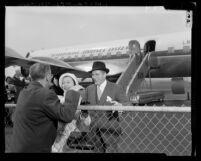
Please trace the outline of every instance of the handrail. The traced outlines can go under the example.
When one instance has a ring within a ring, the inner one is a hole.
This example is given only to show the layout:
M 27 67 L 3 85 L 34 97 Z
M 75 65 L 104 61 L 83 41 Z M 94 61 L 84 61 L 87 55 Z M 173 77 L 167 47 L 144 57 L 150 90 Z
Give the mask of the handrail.
M 191 107 L 189 106 L 180 106 L 182 107 L 174 106 L 146 106 L 148 105 L 142 106 L 103 106 L 89 105 L 85 106 L 81 105 L 76 109 L 81 110 L 101 110 L 108 111 L 112 110 L 121 111 L 133 111 L 156 112 L 191 112 Z M 5 104 L 5 106 L 6 108 L 11 107 L 16 107 L 16 104 Z

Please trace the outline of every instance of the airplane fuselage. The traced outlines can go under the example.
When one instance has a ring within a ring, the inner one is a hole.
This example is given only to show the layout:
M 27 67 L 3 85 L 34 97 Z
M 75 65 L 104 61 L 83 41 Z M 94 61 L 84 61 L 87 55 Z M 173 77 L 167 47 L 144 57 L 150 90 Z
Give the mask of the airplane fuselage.
M 139 42 L 141 48 L 141 52 L 145 54 L 145 49 L 142 48 L 150 40 L 155 42 L 154 50 L 151 53 L 149 60 L 150 69 L 150 73 L 145 77 L 159 78 L 182 77 L 191 77 L 191 36 L 190 32 L 181 32 L 179 33 L 173 33 L 162 35 L 158 35 L 139 38 L 134 39 Z M 92 65 L 94 61 L 104 61 L 106 65 L 110 70 L 109 75 L 117 75 L 124 72 L 130 60 L 129 48 L 128 44 L 131 39 L 122 40 L 105 43 L 93 44 L 89 46 L 80 47 L 62 48 L 57 49 L 41 50 L 31 53 L 31 57 L 40 56 L 44 56 L 53 58 L 61 60 L 76 68 L 81 69 L 87 72 L 91 70 Z

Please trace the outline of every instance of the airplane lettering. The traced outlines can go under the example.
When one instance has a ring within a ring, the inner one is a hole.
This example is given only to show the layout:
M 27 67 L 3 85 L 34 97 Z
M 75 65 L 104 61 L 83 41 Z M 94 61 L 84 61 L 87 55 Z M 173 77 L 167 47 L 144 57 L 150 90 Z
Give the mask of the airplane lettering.
M 183 45 L 190 44 L 192 42 L 189 40 L 184 41 L 182 43 Z

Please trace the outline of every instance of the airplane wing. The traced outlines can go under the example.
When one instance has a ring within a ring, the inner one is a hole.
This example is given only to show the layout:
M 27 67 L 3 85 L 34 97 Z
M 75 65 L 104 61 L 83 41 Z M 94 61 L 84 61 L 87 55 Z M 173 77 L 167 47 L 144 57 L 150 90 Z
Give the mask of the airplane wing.
M 52 73 L 55 74 L 62 74 L 66 72 L 72 73 L 76 75 L 79 78 L 85 78 L 90 77 L 90 73 L 87 72 L 73 67 L 66 63 L 62 61 L 50 58 L 44 57 L 27 58 L 23 57 L 15 51 L 13 49 L 6 47 L 5 50 L 5 67 L 8 67 L 13 65 L 17 65 L 22 67 L 26 69 L 28 69 L 32 64 L 36 63 L 40 63 L 47 64 L 51 66 Z
M 27 59 L 23 57 L 15 51 L 13 49 L 9 48 L 6 47 L 5 50 L 5 67 L 8 67 L 14 65 L 22 66 L 27 68 L 28 67 L 33 64 L 33 62 L 26 60 Z
M 72 66 L 65 62 L 57 59 L 55 59 L 48 57 L 32 57 L 32 60 L 42 61 L 43 63 L 43 61 L 48 62 L 51 66 L 52 73 L 57 73 L 59 75 L 67 72 L 72 73 L 76 75 L 76 77 L 81 78 L 87 78 L 91 77 L 91 74 L 85 71 Z

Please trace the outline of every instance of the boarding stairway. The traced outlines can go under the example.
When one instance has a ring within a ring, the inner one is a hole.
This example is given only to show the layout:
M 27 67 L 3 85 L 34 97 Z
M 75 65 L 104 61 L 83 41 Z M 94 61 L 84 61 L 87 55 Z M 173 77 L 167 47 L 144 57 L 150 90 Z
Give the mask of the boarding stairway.
M 125 91 L 127 96 L 130 98 L 130 96 L 134 95 L 140 87 L 141 84 L 148 73 L 149 71 L 149 65 L 148 60 L 151 53 L 147 52 L 145 56 L 143 54 L 145 53 L 141 53 L 139 43 L 136 41 L 135 40 L 131 47 L 129 47 L 130 61 L 127 67 L 126 68 L 125 72 L 123 72 L 119 78 L 116 83 L 122 86 L 124 91 Z M 135 46 L 133 49 L 133 45 Z

